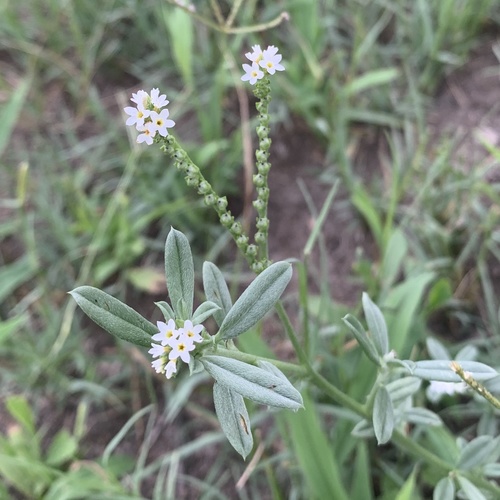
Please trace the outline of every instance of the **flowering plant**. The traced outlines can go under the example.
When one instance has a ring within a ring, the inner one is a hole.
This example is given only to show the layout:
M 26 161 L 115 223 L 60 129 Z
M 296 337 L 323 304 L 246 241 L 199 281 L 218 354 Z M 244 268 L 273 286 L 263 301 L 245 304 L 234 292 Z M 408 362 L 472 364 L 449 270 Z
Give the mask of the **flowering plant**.
M 284 373 L 305 381 L 345 408 L 354 421 L 352 435 L 359 438 L 374 437 L 379 445 L 392 442 L 404 451 L 417 456 L 434 468 L 438 477 L 436 491 L 445 493 L 437 498 L 453 498 L 456 484 L 469 491 L 484 490 L 500 498 L 500 490 L 481 474 L 469 469 L 471 452 L 484 465 L 496 460 L 495 449 L 498 439 L 487 445 L 480 437 L 457 450 L 455 460 L 451 464 L 412 439 L 411 428 L 441 426 L 443 421 L 433 411 L 416 406 L 416 397 L 423 380 L 433 382 L 430 392 L 449 390 L 449 384 L 462 382 L 499 409 L 500 403 L 482 383 L 500 376 L 496 370 L 469 357 L 452 362 L 441 348 L 434 350 L 439 353 L 430 360 L 398 359 L 393 347 L 398 338 L 389 332 L 383 313 L 367 294 L 363 294 L 362 303 L 367 329 L 350 313 L 343 318 L 344 323 L 374 369 L 375 377 L 365 402 L 361 403 L 341 390 L 320 372 L 307 344 L 300 341 L 280 299 L 292 276 L 292 265 L 285 261 L 272 263 L 268 253 L 268 238 L 270 223 L 267 212 L 269 198 L 268 175 L 271 168 L 269 153 L 271 145 L 268 108 L 271 97 L 271 76 L 285 69 L 277 48 L 271 45 L 263 51 L 257 44 L 246 55 L 251 64 L 243 64 L 244 75 L 240 79 L 254 86 L 258 114 L 256 159 L 253 179 L 256 195 L 253 205 L 256 212 L 256 231 L 252 238 L 229 211 L 227 198 L 218 194 L 169 131 L 175 124 L 169 117 L 167 96 L 155 88 L 149 93 L 141 90 L 131 96 L 135 107 L 125 107 L 127 125 L 136 127 L 139 132 L 137 143 L 158 144 L 163 152 L 169 155 L 177 169 L 184 174 L 186 182 L 202 196 L 206 205 L 216 211 L 220 222 L 227 230 L 257 276 L 234 303 L 220 268 L 210 262 L 204 262 L 202 271 L 205 300 L 194 310 L 194 265 L 188 240 L 182 233 L 172 228 L 165 242 L 165 270 L 169 299 L 156 304 L 165 318 L 155 325 L 128 306 L 100 290 L 85 285 L 70 292 L 83 311 L 100 326 L 117 337 L 148 349 L 154 370 L 169 380 L 187 365 L 190 374 L 205 370 L 214 380 L 213 393 L 215 410 L 223 431 L 234 448 L 245 458 L 253 448 L 250 417 L 245 406 L 245 398 L 264 405 L 296 411 L 304 407 L 304 399 Z M 233 340 L 255 326 L 272 309 L 276 310 L 298 358 L 298 364 L 264 358 L 240 351 Z M 212 333 L 204 324 L 211 316 L 217 326 Z

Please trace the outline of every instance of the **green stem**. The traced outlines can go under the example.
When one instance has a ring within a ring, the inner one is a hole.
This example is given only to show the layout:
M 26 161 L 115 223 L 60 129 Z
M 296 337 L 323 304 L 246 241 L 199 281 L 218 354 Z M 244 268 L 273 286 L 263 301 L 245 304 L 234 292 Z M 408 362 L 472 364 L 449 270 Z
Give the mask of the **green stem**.
M 371 411 L 365 406 L 361 404 L 334 386 L 329 382 L 313 368 L 299 342 L 293 327 L 287 314 L 281 302 L 277 302 L 276 308 L 281 321 L 290 340 L 296 351 L 298 357 L 303 365 L 303 369 L 309 376 L 313 384 L 320 389 L 333 400 L 339 404 L 351 410 L 363 418 L 367 419 L 371 419 Z M 453 466 L 399 431 L 395 431 L 391 439 L 393 443 L 403 450 L 425 461 L 428 465 L 441 471 L 446 474 L 454 470 Z M 491 483 L 486 478 L 478 477 L 470 473 L 460 471 L 460 474 L 476 484 L 479 487 L 494 493 L 495 498 L 500 498 L 500 488 Z M 276 361 L 268 360 L 270 362 L 276 364 Z
M 235 349 L 229 349 L 219 346 L 214 350 L 214 354 L 235 359 L 250 364 L 255 365 L 259 361 L 265 361 L 271 363 L 281 370 L 295 375 L 301 378 L 307 377 L 308 373 L 307 369 L 305 367 L 291 363 L 245 353 Z

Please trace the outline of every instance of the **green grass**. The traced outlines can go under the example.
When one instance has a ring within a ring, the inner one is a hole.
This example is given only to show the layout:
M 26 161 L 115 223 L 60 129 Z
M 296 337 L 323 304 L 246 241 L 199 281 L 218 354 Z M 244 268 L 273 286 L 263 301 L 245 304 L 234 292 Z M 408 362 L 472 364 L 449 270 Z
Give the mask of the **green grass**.
M 148 356 L 105 337 L 80 319 L 66 292 L 82 284 L 102 287 L 115 296 L 146 307 L 141 313 L 158 319 L 149 304 L 158 299 L 157 279 L 162 267 L 163 243 L 171 225 L 183 231 L 190 238 L 198 264 L 207 256 L 227 262 L 227 272 L 238 284 L 241 262 L 231 263 L 223 233 L 212 216 L 159 150 L 138 148 L 125 128 L 122 112 L 131 91 L 159 86 L 169 96 L 171 114 L 177 123 L 176 134 L 217 191 L 237 199 L 246 135 L 238 89 L 241 57 L 253 43 L 278 45 L 287 69 L 279 78 L 271 107 L 276 134 L 300 122 L 317 138 L 325 156 L 322 178 L 332 183 L 339 178 L 349 204 L 375 242 L 376 256 L 356 261 L 357 278 L 386 314 L 393 342 L 401 356 L 425 356 L 425 342 L 432 333 L 428 321 L 438 316 L 446 327 L 442 340 L 454 349 L 456 340 L 476 344 L 485 363 L 498 363 L 500 330 L 498 287 L 500 189 L 497 182 L 484 180 L 487 172 L 499 167 L 500 150 L 488 144 L 491 159 L 464 172 L 453 163 L 454 138 L 430 138 L 425 113 L 445 75 L 466 61 L 486 29 L 498 29 L 499 11 L 494 0 L 323 1 L 244 2 L 234 26 L 267 22 L 286 9 L 292 20 L 267 31 L 249 34 L 216 32 L 166 1 L 107 0 L 97 9 L 92 2 L 33 1 L 0 4 L 0 393 L 1 407 L 13 400 L 34 423 L 24 425 L 22 440 L 36 438 L 43 449 L 54 436 L 44 438 L 44 409 L 50 401 L 54 415 L 76 415 L 76 408 L 87 407 L 76 440 L 65 434 L 61 439 L 73 452 L 57 463 L 41 451 L 22 457 L 21 472 L 36 462 L 31 495 L 70 486 L 69 463 L 85 458 L 91 446 L 84 438 L 96 419 L 108 414 L 121 417 L 114 431 L 104 430 L 100 455 L 89 457 L 104 470 L 116 494 L 158 497 L 184 483 L 194 495 L 229 499 L 246 464 L 211 454 L 210 447 L 228 451 L 206 400 L 206 381 L 186 379 L 159 385 L 150 373 Z M 255 422 L 266 418 L 270 430 L 261 438 L 265 452 L 241 497 L 254 498 L 264 491 L 277 498 L 323 495 L 327 490 L 371 498 L 417 498 L 415 488 L 424 499 L 437 480 L 428 469 L 414 469 L 412 460 L 396 461 L 390 450 L 375 450 L 371 442 L 352 439 L 353 415 L 313 392 L 311 412 L 274 419 L 254 409 Z M 323 273 L 308 261 L 300 270 L 299 302 L 301 329 L 307 336 L 307 352 L 322 365 L 323 375 L 361 402 L 375 374 L 340 322 L 342 315 L 361 311 L 332 301 Z M 359 176 L 365 167 L 351 153 L 360 147 L 360 130 L 377 130 L 386 136 L 388 155 L 384 181 Z M 465 404 L 472 415 L 486 414 L 477 433 L 497 432 L 493 413 L 471 400 Z M 177 435 L 164 454 L 153 447 L 165 419 Z M 329 259 L 320 228 L 329 222 L 325 210 L 310 241 L 318 246 L 324 262 Z M 453 399 L 442 415 L 463 433 L 473 425 L 457 417 Z M 311 440 L 331 451 L 321 464 L 306 446 Z M 130 443 L 138 443 L 138 461 L 130 474 Z M 0 448 L 17 458 L 3 427 Z M 113 456 L 123 443 L 125 459 L 113 468 Z M 149 416 L 149 403 L 159 397 L 159 415 Z M 437 448 L 446 438 L 438 434 L 424 437 Z M 197 7 L 200 16 L 211 16 L 209 2 Z M 11 395 L 24 395 L 33 410 L 26 406 Z M 232 2 L 220 2 L 223 14 L 228 14 Z M 18 480 L 9 486 L 29 495 Z M 217 459 L 203 468 L 204 454 Z M 9 476 L 11 469 L 0 464 L 0 475 Z M 341 201 L 334 200 L 331 210 L 341 210 Z M 82 472 L 79 481 L 96 481 Z M 249 341 L 247 348 L 258 349 L 258 341 Z M 338 472 L 329 476 L 320 467 Z M 355 477 L 367 478 L 363 487 Z

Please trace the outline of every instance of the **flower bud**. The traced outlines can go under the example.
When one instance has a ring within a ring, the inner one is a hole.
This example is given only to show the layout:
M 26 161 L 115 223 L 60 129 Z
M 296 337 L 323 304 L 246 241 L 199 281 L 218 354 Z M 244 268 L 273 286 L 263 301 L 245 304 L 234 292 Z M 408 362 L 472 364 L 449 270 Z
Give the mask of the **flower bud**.
M 266 241 L 266 236 L 263 232 L 259 231 L 257 231 L 254 237 L 256 242 L 259 243 L 265 243 Z
M 199 180 L 195 177 L 186 176 L 185 179 L 187 185 L 191 187 L 198 187 L 199 183 Z
M 263 263 L 261 262 L 254 262 L 251 267 L 252 267 L 252 270 L 257 274 L 261 273 L 264 269 Z
M 263 138 L 259 136 L 260 139 L 259 146 L 260 149 L 265 151 L 269 150 L 269 149 L 271 145 L 271 140 L 269 137 L 265 137 Z
M 265 209 L 266 207 L 265 201 L 261 199 L 256 199 L 258 200 L 253 201 L 253 205 L 257 212 L 261 212 L 260 211 Z
M 257 162 L 261 163 L 262 162 L 266 162 L 269 156 L 269 152 L 267 151 L 263 151 L 259 149 L 258 149 L 255 154 Z
M 224 210 L 227 208 L 228 202 L 226 197 L 225 196 L 223 197 L 219 197 L 217 201 L 217 206 L 219 210 Z
M 237 246 L 240 248 L 246 249 L 248 244 L 248 237 L 245 235 L 241 235 L 237 237 L 236 242 Z
M 253 175 L 253 182 L 256 187 L 261 187 L 265 186 L 265 179 L 260 173 L 258 174 Z
M 267 231 L 269 227 L 269 220 L 267 217 L 263 217 L 261 218 L 257 218 L 256 227 L 261 231 Z
M 257 165 L 258 172 L 264 176 L 268 174 L 271 167 L 270 163 L 268 162 L 259 162 Z
M 210 184 L 205 180 L 204 180 L 200 182 L 198 190 L 199 194 L 208 194 L 212 189 Z
M 242 231 L 242 227 L 240 223 L 238 222 L 234 222 L 231 227 L 230 230 L 233 235 L 241 235 Z
M 220 221 L 223 226 L 227 228 L 230 228 L 233 223 L 234 220 L 230 212 L 224 212 L 220 217 Z
M 211 194 L 207 194 L 204 198 L 204 201 L 207 206 L 211 206 L 215 205 L 216 201 L 216 196 L 210 193 Z
M 267 201 L 269 198 L 269 189 L 266 187 L 261 187 L 257 189 L 258 197 L 262 200 Z
M 270 119 L 270 115 L 267 113 L 261 113 L 259 117 L 259 120 L 261 124 L 267 126 L 269 123 Z
M 192 164 L 189 164 L 189 167 L 186 162 L 181 162 L 185 164 L 185 169 L 187 174 L 191 176 L 198 176 L 199 172 L 199 168 Z
M 250 244 L 247 249 L 246 252 L 247 255 L 252 257 L 256 256 L 258 251 L 258 247 L 254 244 Z
M 257 135 L 261 141 L 259 142 L 261 142 L 266 138 L 267 138 L 269 132 L 268 127 L 261 125 L 256 128 Z M 262 148 L 260 149 L 264 149 L 266 148 Z

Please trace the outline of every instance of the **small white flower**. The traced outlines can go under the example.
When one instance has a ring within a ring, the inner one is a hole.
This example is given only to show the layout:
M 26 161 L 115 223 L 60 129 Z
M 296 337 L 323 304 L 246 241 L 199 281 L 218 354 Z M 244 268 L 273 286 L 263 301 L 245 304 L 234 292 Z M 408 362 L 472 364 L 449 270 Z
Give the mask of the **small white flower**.
M 152 366 L 158 374 L 159 373 L 163 373 L 165 370 L 165 360 L 164 358 L 160 358 L 152 362 Z
M 282 60 L 282 55 L 278 54 L 278 49 L 274 46 L 270 46 L 265 50 L 263 52 L 263 56 L 259 63 L 260 67 L 265 69 L 269 74 L 273 74 L 277 71 L 283 71 L 285 70 L 284 66 L 280 64 L 281 58 Z
M 156 133 L 156 130 L 153 123 L 151 122 L 147 122 L 141 127 L 137 127 L 140 132 L 143 132 L 137 136 L 137 143 L 139 143 L 146 142 L 147 146 L 153 144 L 153 139 Z
M 161 356 L 165 354 L 170 350 L 170 346 L 164 346 L 157 344 L 152 343 L 151 345 L 152 345 L 151 349 L 149 349 L 148 353 L 154 358 L 160 357 Z
M 242 81 L 249 81 L 250 84 L 253 85 L 257 82 L 257 80 L 261 79 L 264 75 L 263 71 L 259 67 L 259 65 L 254 61 L 251 66 L 247 64 L 242 64 L 245 74 L 241 78 Z
M 136 125 L 136 127 L 142 127 L 146 118 L 148 118 L 150 114 L 149 110 L 133 107 L 125 107 L 124 112 L 129 116 L 126 121 L 126 125 L 129 126 Z
M 161 136 L 165 137 L 169 134 L 167 128 L 172 128 L 175 124 L 174 120 L 168 119 L 169 113 L 168 109 L 164 109 L 159 113 L 152 111 L 150 117 L 155 129 Z
M 150 98 L 148 93 L 143 90 L 139 90 L 137 93 L 133 93 L 131 98 L 130 100 L 136 104 L 138 108 L 143 110 L 147 108 L 150 101 Z
M 259 63 L 263 56 L 263 53 L 261 49 L 260 45 L 253 45 L 252 48 L 253 52 L 249 52 L 244 55 L 251 61 L 257 63 Z
M 158 88 L 153 88 L 151 91 L 150 95 L 151 103 L 155 108 L 159 108 L 160 109 L 168 104 L 169 102 L 167 99 L 165 94 L 160 95 L 159 90 Z
M 436 403 L 440 401 L 443 396 L 447 395 L 452 396 L 456 394 L 460 394 L 465 393 L 467 389 L 467 385 L 462 382 L 453 382 L 431 381 L 429 385 L 426 390 L 426 395 L 429 401 Z
M 160 332 L 152 336 L 152 340 L 159 341 L 163 346 L 168 345 L 172 339 L 177 339 L 179 335 L 179 331 L 176 329 L 175 320 L 171 319 L 166 323 L 161 321 L 157 321 L 157 326 Z
M 167 379 L 171 378 L 173 374 L 177 372 L 177 359 L 172 359 L 166 364 L 165 369 L 165 374 Z
M 169 360 L 173 360 L 180 357 L 185 363 L 189 363 L 190 359 L 190 351 L 194 350 L 195 346 L 193 342 L 185 336 L 181 336 L 177 341 L 173 342 L 172 349 L 169 355 Z
M 188 339 L 192 342 L 200 342 L 203 340 L 200 334 L 203 329 L 203 325 L 199 324 L 194 326 L 191 320 L 185 320 L 183 328 L 180 329 L 180 335 L 183 337 Z

